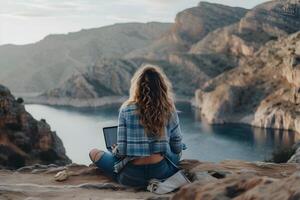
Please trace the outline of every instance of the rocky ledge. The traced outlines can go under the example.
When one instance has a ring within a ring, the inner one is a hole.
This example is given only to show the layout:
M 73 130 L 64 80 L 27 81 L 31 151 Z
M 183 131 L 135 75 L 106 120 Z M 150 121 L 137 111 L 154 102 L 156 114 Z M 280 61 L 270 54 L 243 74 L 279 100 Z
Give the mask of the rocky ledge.
M 51 131 L 50 127 L 45 120 L 37 121 L 25 110 L 22 99 L 15 99 L 7 88 L 0 85 L 0 168 L 3 167 L 12 169 L 34 164 L 38 163 L 43 164 L 47 164 L 54 163 L 58 165 L 65 165 L 71 162 L 69 158 L 66 155 L 65 149 L 62 142 L 55 132 Z
M 193 182 L 185 186 L 178 191 L 174 193 L 159 196 L 146 191 L 129 188 L 119 185 L 103 176 L 102 172 L 94 167 L 90 167 L 74 164 L 61 167 L 54 165 L 38 165 L 23 167 L 16 171 L 0 170 L 0 199 L 33 199 L 37 200 L 42 199 L 143 199 L 204 199 L 208 200 L 217 199 L 250 199 L 295 200 L 300 198 L 300 165 L 295 163 L 283 164 L 278 164 L 258 162 L 253 163 L 240 161 L 225 161 L 218 163 L 201 162 L 193 160 L 185 160 L 181 162 L 181 167 L 186 170 Z M 54 180 L 54 176 L 58 171 L 66 170 L 70 176 L 65 181 L 57 182 Z

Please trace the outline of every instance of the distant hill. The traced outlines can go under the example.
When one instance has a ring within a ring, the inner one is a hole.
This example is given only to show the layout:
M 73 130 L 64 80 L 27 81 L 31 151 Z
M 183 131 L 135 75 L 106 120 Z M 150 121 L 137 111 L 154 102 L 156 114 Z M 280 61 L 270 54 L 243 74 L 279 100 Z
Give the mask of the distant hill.
M 143 48 L 162 36 L 171 26 L 171 24 L 165 23 L 154 23 L 134 23 L 118 24 L 101 28 L 89 29 L 67 34 L 51 35 L 36 43 L 27 45 L 6 45 L 0 46 L 0 83 L 7 85 L 13 92 L 42 92 L 46 90 L 57 86 L 68 78 L 75 74 L 81 73 L 85 68 L 94 64 L 98 59 L 105 58 L 120 58 L 132 51 L 139 48 Z

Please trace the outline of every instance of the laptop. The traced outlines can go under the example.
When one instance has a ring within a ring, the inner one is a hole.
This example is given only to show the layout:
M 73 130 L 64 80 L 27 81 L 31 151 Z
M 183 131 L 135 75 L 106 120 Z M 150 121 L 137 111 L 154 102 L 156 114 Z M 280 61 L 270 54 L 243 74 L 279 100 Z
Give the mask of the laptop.
M 107 150 L 111 152 L 112 152 L 112 146 L 115 144 L 117 144 L 117 132 L 118 126 L 113 126 L 109 127 L 104 127 L 103 130 L 104 137 Z

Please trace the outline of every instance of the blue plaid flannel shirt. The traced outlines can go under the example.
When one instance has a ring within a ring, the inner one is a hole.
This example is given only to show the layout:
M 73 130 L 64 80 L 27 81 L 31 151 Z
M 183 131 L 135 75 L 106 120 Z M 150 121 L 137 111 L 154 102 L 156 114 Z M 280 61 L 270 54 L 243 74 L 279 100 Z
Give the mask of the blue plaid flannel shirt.
M 136 112 L 137 106 L 134 104 L 130 104 L 132 105 L 125 106 L 120 109 L 118 121 L 117 149 L 115 155 L 119 156 L 140 157 L 149 156 L 155 153 L 166 153 L 169 149 L 174 153 L 179 154 L 182 150 L 182 138 L 178 115 L 177 112 L 172 113 L 172 115 L 167 126 L 165 128 L 165 134 L 162 138 L 158 139 L 153 137 L 149 137 L 145 134 L 143 126 L 139 124 L 139 118 Z

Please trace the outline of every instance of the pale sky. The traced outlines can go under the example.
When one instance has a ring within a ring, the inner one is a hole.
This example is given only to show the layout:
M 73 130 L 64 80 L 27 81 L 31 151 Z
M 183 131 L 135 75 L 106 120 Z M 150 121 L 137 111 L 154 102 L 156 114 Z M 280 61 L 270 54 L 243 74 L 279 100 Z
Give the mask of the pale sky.
M 200 0 L 0 0 L 0 44 L 24 44 L 36 42 L 40 40 L 49 34 L 74 32 L 82 29 L 99 27 L 116 23 L 131 22 L 147 22 L 152 21 L 169 22 L 173 22 L 175 17 L 176 13 L 190 7 L 196 6 Z M 206 1 L 234 6 L 250 8 L 267 0 L 208 0 Z

